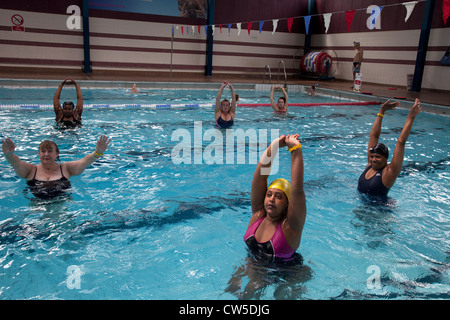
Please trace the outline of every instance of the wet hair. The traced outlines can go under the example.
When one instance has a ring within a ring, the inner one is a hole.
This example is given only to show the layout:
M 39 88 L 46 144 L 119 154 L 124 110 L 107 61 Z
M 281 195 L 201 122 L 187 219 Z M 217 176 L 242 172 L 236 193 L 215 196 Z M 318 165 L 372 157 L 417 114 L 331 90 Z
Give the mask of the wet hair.
M 75 107 L 74 103 L 71 101 L 66 101 L 64 102 L 62 107 L 66 106 L 64 105 L 68 105 L 72 106 L 72 109 L 76 108 Z
M 222 110 L 222 106 L 223 102 L 225 102 L 226 101 L 230 103 L 231 106 L 231 102 L 227 99 L 225 99 L 223 100 L 222 101 L 220 104 L 220 110 Z
M 388 159 L 389 155 L 389 151 L 388 147 L 384 144 L 383 143 L 379 143 L 374 147 L 369 149 L 369 151 L 372 155 L 373 153 L 378 154 Z
M 286 102 L 286 98 L 284 97 L 280 97 L 278 100 L 282 99 L 284 102 L 285 104 Z
M 39 152 L 50 149 L 55 149 L 55 150 L 58 155 L 56 159 L 58 161 L 60 161 L 59 157 L 59 153 L 60 153 L 59 149 L 56 143 L 50 140 L 45 140 L 41 142 L 39 146 Z

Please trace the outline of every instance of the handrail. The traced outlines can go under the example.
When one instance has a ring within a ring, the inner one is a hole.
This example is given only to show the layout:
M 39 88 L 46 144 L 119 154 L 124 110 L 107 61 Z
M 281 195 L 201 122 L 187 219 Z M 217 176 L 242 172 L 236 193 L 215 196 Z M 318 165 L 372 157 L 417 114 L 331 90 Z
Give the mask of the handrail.
M 284 72 L 285 81 L 284 86 L 285 89 L 287 86 L 287 78 L 285 65 L 283 60 L 280 60 L 278 66 L 278 76 L 277 80 L 279 84 L 280 68 L 280 64 L 284 65 L 283 66 Z
M 264 68 L 263 85 L 265 82 L 266 70 L 268 67 L 269 73 L 269 84 L 271 84 L 271 70 L 269 65 L 266 65 Z

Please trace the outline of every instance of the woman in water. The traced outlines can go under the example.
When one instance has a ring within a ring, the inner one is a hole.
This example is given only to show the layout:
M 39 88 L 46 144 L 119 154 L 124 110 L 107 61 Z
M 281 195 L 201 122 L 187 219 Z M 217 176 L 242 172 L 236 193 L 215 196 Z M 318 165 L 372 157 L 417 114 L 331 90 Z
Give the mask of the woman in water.
M 231 127 L 234 123 L 235 114 L 236 110 L 236 95 L 233 86 L 229 82 L 225 81 L 222 84 L 218 94 L 216 98 L 215 109 L 215 117 L 216 125 L 220 128 L 226 129 Z M 223 91 L 226 86 L 230 87 L 231 93 L 232 101 L 225 99 L 221 101 L 221 98 Z
M 83 98 L 81 90 L 79 86 L 75 81 L 70 79 L 66 79 L 60 84 L 55 93 L 53 100 L 54 110 L 56 118 L 55 119 L 58 125 L 67 128 L 73 128 L 81 125 L 83 109 Z M 75 86 L 77 95 L 77 102 L 76 107 L 72 101 L 68 101 L 64 102 L 62 107 L 60 101 L 61 91 L 65 85 L 73 85 Z
M 301 145 L 298 140 L 299 134 L 293 135 L 284 135 L 272 142 L 261 158 L 254 174 L 251 189 L 251 201 L 252 215 L 244 239 L 251 252 L 255 257 L 274 262 L 285 262 L 296 261 L 301 264 L 302 257 L 294 252 L 299 247 L 306 216 L 306 204 L 303 186 L 303 158 Z M 286 179 L 275 179 L 267 188 L 267 180 L 271 170 L 271 166 L 279 147 L 287 146 L 291 156 L 291 185 Z
M 381 199 L 383 201 L 387 199 L 387 195 L 390 189 L 394 184 L 401 171 L 402 167 L 405 149 L 405 145 L 413 125 L 415 118 L 421 110 L 420 102 L 417 98 L 414 104 L 410 110 L 404 126 L 396 144 L 391 162 L 388 164 L 389 151 L 386 145 L 378 142 L 381 132 L 382 121 L 386 111 L 393 109 L 399 105 L 399 101 L 392 103 L 388 100 L 382 106 L 376 118 L 370 133 L 367 154 L 368 164 L 363 172 L 360 176 L 358 182 L 358 191 L 364 194 Z
M 277 86 L 273 86 L 271 92 L 270 97 L 271 105 L 274 111 L 278 113 L 285 113 L 287 112 L 288 104 L 288 97 L 287 93 L 283 87 Z M 274 98 L 274 93 L 275 89 L 279 89 L 283 92 L 283 97 L 280 97 L 277 102 L 276 104 Z
M 97 142 L 96 150 L 79 160 L 63 163 L 59 163 L 59 148 L 53 141 L 45 140 L 40 144 L 38 153 L 41 164 L 36 165 L 22 161 L 14 152 L 16 147 L 13 141 L 9 137 L 2 141 L 2 150 L 6 159 L 12 166 L 16 174 L 20 177 L 26 179 L 32 193 L 37 197 L 43 199 L 50 199 L 60 195 L 64 195 L 71 185 L 68 179 L 72 176 L 80 175 L 86 168 L 102 156 L 106 150 L 111 140 L 106 136 L 102 135 Z

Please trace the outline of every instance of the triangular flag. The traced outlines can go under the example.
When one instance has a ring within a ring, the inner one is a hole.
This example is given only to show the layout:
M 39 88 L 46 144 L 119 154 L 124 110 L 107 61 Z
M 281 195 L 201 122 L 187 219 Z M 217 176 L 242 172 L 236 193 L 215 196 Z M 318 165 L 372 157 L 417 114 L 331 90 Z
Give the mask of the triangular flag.
M 199 24 L 198 29 L 198 34 L 202 33 L 201 32 L 201 27 Z
M 306 34 L 310 33 L 309 32 L 309 27 L 311 16 L 306 16 L 304 17 L 305 23 Z
M 252 22 L 248 22 L 247 25 L 248 33 L 250 36 L 250 31 L 252 26 Z
M 354 15 L 356 11 L 356 10 L 345 11 L 346 16 L 346 20 L 347 26 L 348 31 L 350 31 L 350 27 L 353 20 Z
M 191 26 L 192 28 L 192 34 L 195 34 L 195 26 Z
M 237 23 L 236 25 L 238 30 L 238 35 L 237 33 L 238 37 L 241 31 L 241 23 Z
M 208 25 L 206 25 L 204 26 L 205 30 L 205 34 L 208 34 Z
M 186 26 L 186 31 L 188 35 L 189 33 L 189 28 L 190 27 Z
M 172 26 L 172 39 L 174 36 L 174 26 Z
M 262 29 L 264 22 L 265 21 L 260 21 L 259 24 L 259 33 L 263 32 L 262 31 Z
M 293 24 L 293 18 L 287 18 L 287 21 L 289 33 L 291 33 L 291 29 Z
M 276 31 L 279 19 L 275 19 L 271 20 L 273 21 L 273 30 L 272 35 L 274 35 L 275 31 Z
M 323 14 L 325 29 L 325 33 L 327 33 L 329 27 L 332 14 L 333 13 L 326 13 L 328 14 Z
M 220 33 L 222 33 L 222 24 L 219 24 Z
M 184 27 L 182 25 L 181 28 L 182 34 L 184 34 Z
M 443 13 L 443 18 L 445 25 L 447 22 L 448 17 L 449 19 L 450 13 L 450 0 L 443 0 L 443 5 L 442 9 Z
M 228 24 L 228 34 L 230 37 L 231 25 L 231 24 Z
M 215 26 L 213 25 L 211 25 L 212 30 L 212 34 L 214 37 L 215 30 Z
M 413 1 L 409 2 L 403 3 L 407 11 L 406 18 L 405 16 L 405 21 L 406 23 L 411 14 L 414 9 L 415 5 L 419 2 L 417 1 Z

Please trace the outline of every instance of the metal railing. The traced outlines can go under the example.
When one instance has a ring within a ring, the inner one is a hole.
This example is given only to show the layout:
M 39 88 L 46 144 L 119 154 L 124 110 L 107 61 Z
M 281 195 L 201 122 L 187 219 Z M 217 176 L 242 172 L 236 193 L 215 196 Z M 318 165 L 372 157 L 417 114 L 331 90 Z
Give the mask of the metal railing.
M 267 68 L 269 71 L 269 84 L 271 84 L 271 70 L 269 65 L 266 65 L 264 68 L 263 84 L 265 83 L 266 71 Z
M 285 81 L 284 84 L 284 88 L 288 87 L 287 86 L 287 76 L 286 71 L 285 64 L 283 60 L 280 60 L 278 66 L 278 76 L 277 80 L 279 84 L 280 70 L 280 65 L 284 66 L 283 67 Z

